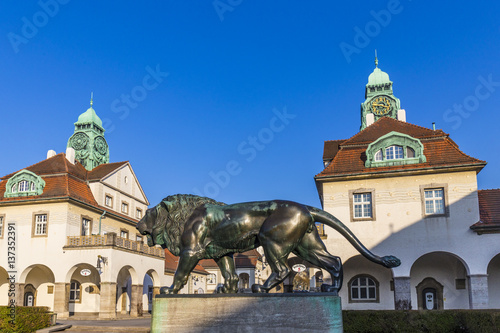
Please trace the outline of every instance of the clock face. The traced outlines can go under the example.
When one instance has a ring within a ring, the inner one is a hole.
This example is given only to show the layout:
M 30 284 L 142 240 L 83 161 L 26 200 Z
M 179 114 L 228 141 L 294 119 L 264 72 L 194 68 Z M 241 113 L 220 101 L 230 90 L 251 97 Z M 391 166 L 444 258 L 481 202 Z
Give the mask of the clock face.
M 104 138 L 102 137 L 97 137 L 95 140 L 94 144 L 96 149 L 100 154 L 105 155 L 107 150 L 107 144 Z
M 85 148 L 86 147 L 88 142 L 89 142 L 89 137 L 85 134 L 80 132 L 75 134 L 74 134 L 72 138 L 71 139 L 71 146 L 77 151 Z
M 379 96 L 374 98 L 371 102 L 371 107 L 372 111 L 375 115 L 382 116 L 387 115 L 389 112 L 391 108 L 391 104 L 389 98 L 388 98 L 384 96 Z

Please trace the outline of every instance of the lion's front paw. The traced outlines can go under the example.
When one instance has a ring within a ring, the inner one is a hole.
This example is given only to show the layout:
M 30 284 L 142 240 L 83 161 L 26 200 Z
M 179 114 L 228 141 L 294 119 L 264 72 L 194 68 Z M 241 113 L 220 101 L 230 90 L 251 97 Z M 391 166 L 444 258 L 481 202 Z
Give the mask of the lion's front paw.
M 253 284 L 251 289 L 252 291 L 252 293 L 266 293 L 266 292 L 262 287 L 262 285 L 258 284 Z

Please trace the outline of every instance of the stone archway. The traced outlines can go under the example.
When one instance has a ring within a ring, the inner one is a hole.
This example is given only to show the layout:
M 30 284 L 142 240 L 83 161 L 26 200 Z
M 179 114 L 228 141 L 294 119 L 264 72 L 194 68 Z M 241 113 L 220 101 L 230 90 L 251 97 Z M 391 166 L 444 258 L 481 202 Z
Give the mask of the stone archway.
M 410 271 L 410 283 L 412 304 L 418 306 L 418 309 L 424 309 L 426 303 L 425 294 L 434 295 L 437 309 L 469 309 L 469 297 L 467 285 L 468 269 L 463 260 L 454 254 L 446 252 L 433 252 L 423 255 L 414 262 Z M 429 289 L 424 293 L 425 288 Z
M 96 314 L 100 312 L 100 302 L 101 280 L 99 272 L 94 266 L 87 263 L 79 263 L 69 269 L 65 279 L 65 289 L 67 293 L 64 297 L 70 315 L 77 313 L 92 313 Z
M 134 268 L 128 265 L 121 268 L 117 275 L 116 290 L 116 312 L 123 314 L 129 314 L 136 317 L 139 311 L 138 304 L 140 303 L 139 290 L 140 289 L 142 295 L 142 285 L 139 289 L 137 274 Z
M 10 286 L 9 277 L 7 271 L 2 267 L 0 267 L 0 306 L 4 306 L 8 305 L 9 301 L 9 284 Z
M 488 265 L 487 271 L 488 277 L 488 308 L 500 309 L 500 253 L 492 259 Z
M 52 270 L 46 266 L 41 264 L 36 264 L 28 267 L 21 273 L 18 284 L 18 291 L 19 295 L 16 295 L 17 299 L 16 304 L 24 304 L 26 293 L 31 293 L 33 297 L 33 305 L 40 306 L 47 306 L 52 312 L 54 309 L 54 297 L 55 279 Z M 28 290 L 25 292 L 26 286 L 28 286 Z
M 152 302 L 155 296 L 159 294 L 160 282 L 160 278 L 158 274 L 154 269 L 150 269 L 144 276 L 142 287 L 142 296 L 140 301 L 143 305 L 139 305 L 142 309 L 143 312 L 152 312 Z
M 443 310 L 443 285 L 438 282 L 433 278 L 427 277 L 420 282 L 416 287 L 417 297 L 417 304 L 419 310 Z

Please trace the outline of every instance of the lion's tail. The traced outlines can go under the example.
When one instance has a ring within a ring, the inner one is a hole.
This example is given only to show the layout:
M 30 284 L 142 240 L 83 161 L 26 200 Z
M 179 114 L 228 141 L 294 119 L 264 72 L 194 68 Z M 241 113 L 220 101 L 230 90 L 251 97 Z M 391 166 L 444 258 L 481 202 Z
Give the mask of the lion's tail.
M 351 231 L 348 227 L 344 225 L 341 221 L 331 214 L 327 212 L 317 208 L 309 206 L 306 206 L 313 218 L 315 222 L 319 222 L 324 224 L 334 229 L 346 238 L 362 255 L 371 261 L 382 265 L 388 267 L 394 267 L 395 261 L 391 264 L 387 263 L 386 257 L 380 258 L 382 257 L 377 256 L 367 249 L 361 242 Z M 388 256 L 392 258 L 394 257 Z

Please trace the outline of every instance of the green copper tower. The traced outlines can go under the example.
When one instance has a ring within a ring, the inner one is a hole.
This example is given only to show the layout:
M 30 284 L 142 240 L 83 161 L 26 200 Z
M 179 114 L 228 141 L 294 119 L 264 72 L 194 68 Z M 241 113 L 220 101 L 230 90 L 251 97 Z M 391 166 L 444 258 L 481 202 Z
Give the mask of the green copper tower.
M 369 75 L 368 82 L 365 89 L 365 100 L 361 105 L 361 125 L 360 130 L 366 129 L 367 125 L 366 119 L 368 114 L 373 114 L 375 122 L 382 117 L 389 117 L 397 119 L 398 111 L 400 108 L 400 100 L 394 96 L 392 86 L 393 82 L 389 80 L 389 75 L 378 68 L 378 60 L 375 52 L 375 70 Z
M 75 159 L 78 161 L 89 171 L 101 164 L 109 163 L 109 148 L 104 136 L 105 131 L 102 125 L 102 121 L 97 115 L 92 106 L 93 101 L 91 96 L 90 108 L 79 116 L 78 121 L 74 123 L 75 127 L 74 134 L 69 138 L 67 146 L 73 148 L 75 151 Z

